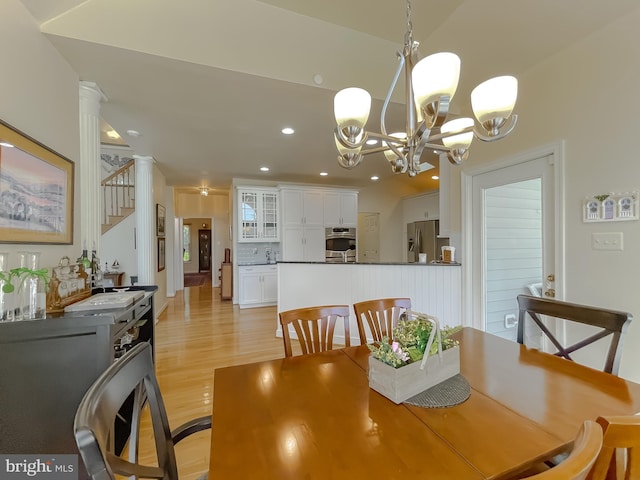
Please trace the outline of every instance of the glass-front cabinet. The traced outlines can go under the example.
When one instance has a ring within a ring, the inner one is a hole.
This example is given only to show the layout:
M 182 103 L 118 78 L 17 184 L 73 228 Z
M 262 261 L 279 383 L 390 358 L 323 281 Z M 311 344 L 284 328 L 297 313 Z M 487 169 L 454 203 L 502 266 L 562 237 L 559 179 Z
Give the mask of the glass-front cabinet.
M 262 187 L 260 188 L 238 188 L 238 197 L 239 233 L 238 242 L 278 242 L 280 237 L 279 232 L 279 221 L 278 217 L 279 205 L 279 193 L 277 189 L 273 188 Z

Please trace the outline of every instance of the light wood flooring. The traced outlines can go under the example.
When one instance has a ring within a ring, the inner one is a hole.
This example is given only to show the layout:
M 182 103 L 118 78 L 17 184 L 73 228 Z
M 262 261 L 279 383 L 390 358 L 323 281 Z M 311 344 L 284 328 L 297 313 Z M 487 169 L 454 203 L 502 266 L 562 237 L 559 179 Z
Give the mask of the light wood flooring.
M 208 414 L 212 412 L 214 370 L 218 368 L 284 357 L 282 338 L 275 337 L 277 322 L 277 307 L 265 307 L 240 310 L 229 301 L 220 301 L 220 288 L 212 288 L 211 283 L 198 287 L 188 287 L 169 300 L 168 307 L 159 317 L 155 330 L 156 372 L 172 429 L 191 419 Z M 209 461 L 210 431 L 197 433 L 177 445 L 176 452 L 181 480 L 192 480 L 208 471 Z M 144 445 L 151 445 L 152 441 L 148 418 L 144 418 L 141 430 L 142 450 L 141 459 L 148 462 L 151 453 L 145 451 Z

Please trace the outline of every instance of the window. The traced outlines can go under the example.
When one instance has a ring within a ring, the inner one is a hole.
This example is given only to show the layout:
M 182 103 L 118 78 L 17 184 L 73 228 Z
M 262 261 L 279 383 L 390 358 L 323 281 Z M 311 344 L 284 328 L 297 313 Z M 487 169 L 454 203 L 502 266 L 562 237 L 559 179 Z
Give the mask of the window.
M 191 244 L 190 240 L 191 234 L 191 224 L 187 224 L 183 226 L 183 262 L 189 262 L 191 259 L 190 250 Z

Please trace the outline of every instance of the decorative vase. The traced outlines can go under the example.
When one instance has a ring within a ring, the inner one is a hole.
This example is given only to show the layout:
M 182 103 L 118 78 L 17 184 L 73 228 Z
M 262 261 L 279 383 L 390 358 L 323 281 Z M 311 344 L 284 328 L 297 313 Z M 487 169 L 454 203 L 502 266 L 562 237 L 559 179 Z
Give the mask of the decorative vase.
M 18 289 L 18 297 L 20 316 L 19 320 L 36 320 L 46 318 L 46 283 L 43 275 L 38 274 L 40 252 L 20 252 L 20 267 L 23 271 L 20 278 L 20 285 Z
M 11 274 L 8 265 L 9 253 L 0 253 L 0 322 L 12 322 L 15 318 L 15 298 L 14 287 L 11 282 Z

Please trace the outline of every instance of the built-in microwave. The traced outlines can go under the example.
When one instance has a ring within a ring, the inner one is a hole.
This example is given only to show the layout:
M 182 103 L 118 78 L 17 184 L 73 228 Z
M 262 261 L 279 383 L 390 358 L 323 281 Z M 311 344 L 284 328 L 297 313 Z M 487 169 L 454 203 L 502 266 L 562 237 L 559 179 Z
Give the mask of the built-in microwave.
M 356 235 L 356 228 L 339 227 L 325 228 L 325 249 L 326 247 L 325 258 L 326 262 L 333 263 L 355 263 L 357 258 Z

